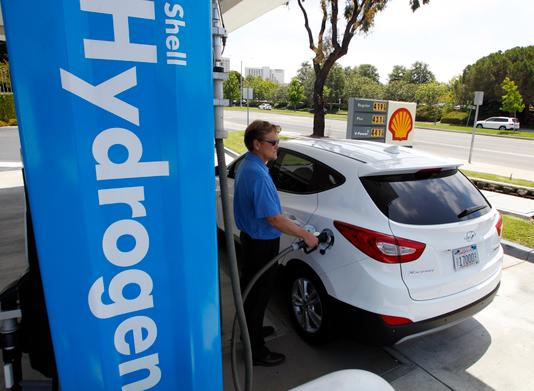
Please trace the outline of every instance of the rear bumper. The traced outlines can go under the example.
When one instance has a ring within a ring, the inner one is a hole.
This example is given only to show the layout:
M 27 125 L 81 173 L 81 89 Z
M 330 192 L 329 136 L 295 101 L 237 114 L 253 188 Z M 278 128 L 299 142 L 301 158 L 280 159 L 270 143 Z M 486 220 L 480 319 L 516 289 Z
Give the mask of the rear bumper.
M 459 322 L 479 312 L 491 303 L 501 285 L 499 284 L 489 293 L 483 297 L 465 306 L 445 314 L 435 317 L 404 325 L 393 326 L 386 324 L 378 314 L 353 307 L 335 300 L 340 310 L 344 312 L 344 318 L 349 321 L 349 329 L 361 335 L 365 341 L 375 343 L 381 345 L 392 345 L 408 337 L 412 337 L 449 326 Z
M 405 325 L 395 326 L 386 325 L 380 318 L 381 328 L 381 339 L 388 344 L 393 344 L 409 336 L 413 336 L 431 330 L 437 329 L 463 320 L 478 313 L 492 302 L 500 286 L 500 282 L 495 289 L 485 296 L 470 304 L 459 309 L 437 317 Z

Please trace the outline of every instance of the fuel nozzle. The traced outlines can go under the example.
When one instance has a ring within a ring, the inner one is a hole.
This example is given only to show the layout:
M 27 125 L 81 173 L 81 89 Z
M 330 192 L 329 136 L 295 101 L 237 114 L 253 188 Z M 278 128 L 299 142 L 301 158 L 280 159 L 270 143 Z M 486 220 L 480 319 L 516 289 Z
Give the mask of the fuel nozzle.
M 334 235 L 331 229 L 325 228 L 319 233 L 318 238 L 319 243 L 318 247 L 320 252 L 323 256 L 326 252 L 326 250 L 333 246 L 334 242 Z
M 317 246 L 312 249 L 307 250 L 304 240 L 300 240 L 293 245 L 295 251 L 301 249 L 307 254 L 311 253 L 317 249 L 319 249 L 319 251 L 323 256 L 326 252 L 326 250 L 332 246 L 334 242 L 334 236 L 332 230 L 328 229 L 324 229 L 320 232 L 314 232 L 314 234 L 317 238 L 319 243 Z

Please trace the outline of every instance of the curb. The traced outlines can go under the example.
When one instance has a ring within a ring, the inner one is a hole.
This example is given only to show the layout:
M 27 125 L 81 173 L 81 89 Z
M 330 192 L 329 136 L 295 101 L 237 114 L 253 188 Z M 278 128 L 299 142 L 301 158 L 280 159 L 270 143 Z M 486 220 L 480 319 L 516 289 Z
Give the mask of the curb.
M 240 154 L 232 150 L 227 147 L 224 147 L 225 153 L 226 153 L 235 159 L 236 158 L 240 156 Z
M 525 198 L 534 199 L 534 188 L 516 185 L 498 182 L 493 181 L 485 179 L 481 179 L 474 177 L 468 177 L 479 189 L 511 195 Z
M 534 263 L 534 249 L 512 242 L 502 239 L 501 240 L 501 244 L 503 248 L 505 254 L 523 260 Z

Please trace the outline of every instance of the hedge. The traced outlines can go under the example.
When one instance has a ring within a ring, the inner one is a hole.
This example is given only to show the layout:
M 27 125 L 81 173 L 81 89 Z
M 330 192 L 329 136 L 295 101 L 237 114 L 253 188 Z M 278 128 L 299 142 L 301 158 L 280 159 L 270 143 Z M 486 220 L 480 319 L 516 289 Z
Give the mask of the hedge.
M 0 94 L 0 120 L 6 122 L 10 120 L 16 119 L 15 105 L 14 104 L 13 94 Z
M 417 121 L 428 122 L 439 121 L 441 116 L 441 109 L 437 108 L 435 108 L 425 105 L 418 105 L 416 111 L 416 119 Z
M 452 111 L 442 116 L 442 117 L 440 122 L 455 125 L 460 125 L 465 126 L 467 121 L 468 113 L 459 111 Z

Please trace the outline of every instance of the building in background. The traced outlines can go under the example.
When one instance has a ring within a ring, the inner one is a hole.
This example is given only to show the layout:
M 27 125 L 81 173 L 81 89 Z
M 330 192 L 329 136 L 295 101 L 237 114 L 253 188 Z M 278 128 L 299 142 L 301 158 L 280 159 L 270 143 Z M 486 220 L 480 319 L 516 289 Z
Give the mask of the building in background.
M 245 67 L 245 77 L 252 76 L 256 77 L 260 77 L 265 80 L 270 80 L 276 82 L 280 84 L 284 84 L 285 73 L 283 69 L 271 69 L 268 67 L 257 68 L 253 68 Z
M 228 73 L 230 70 L 230 58 L 222 57 L 223 69 L 224 67 L 224 73 Z

